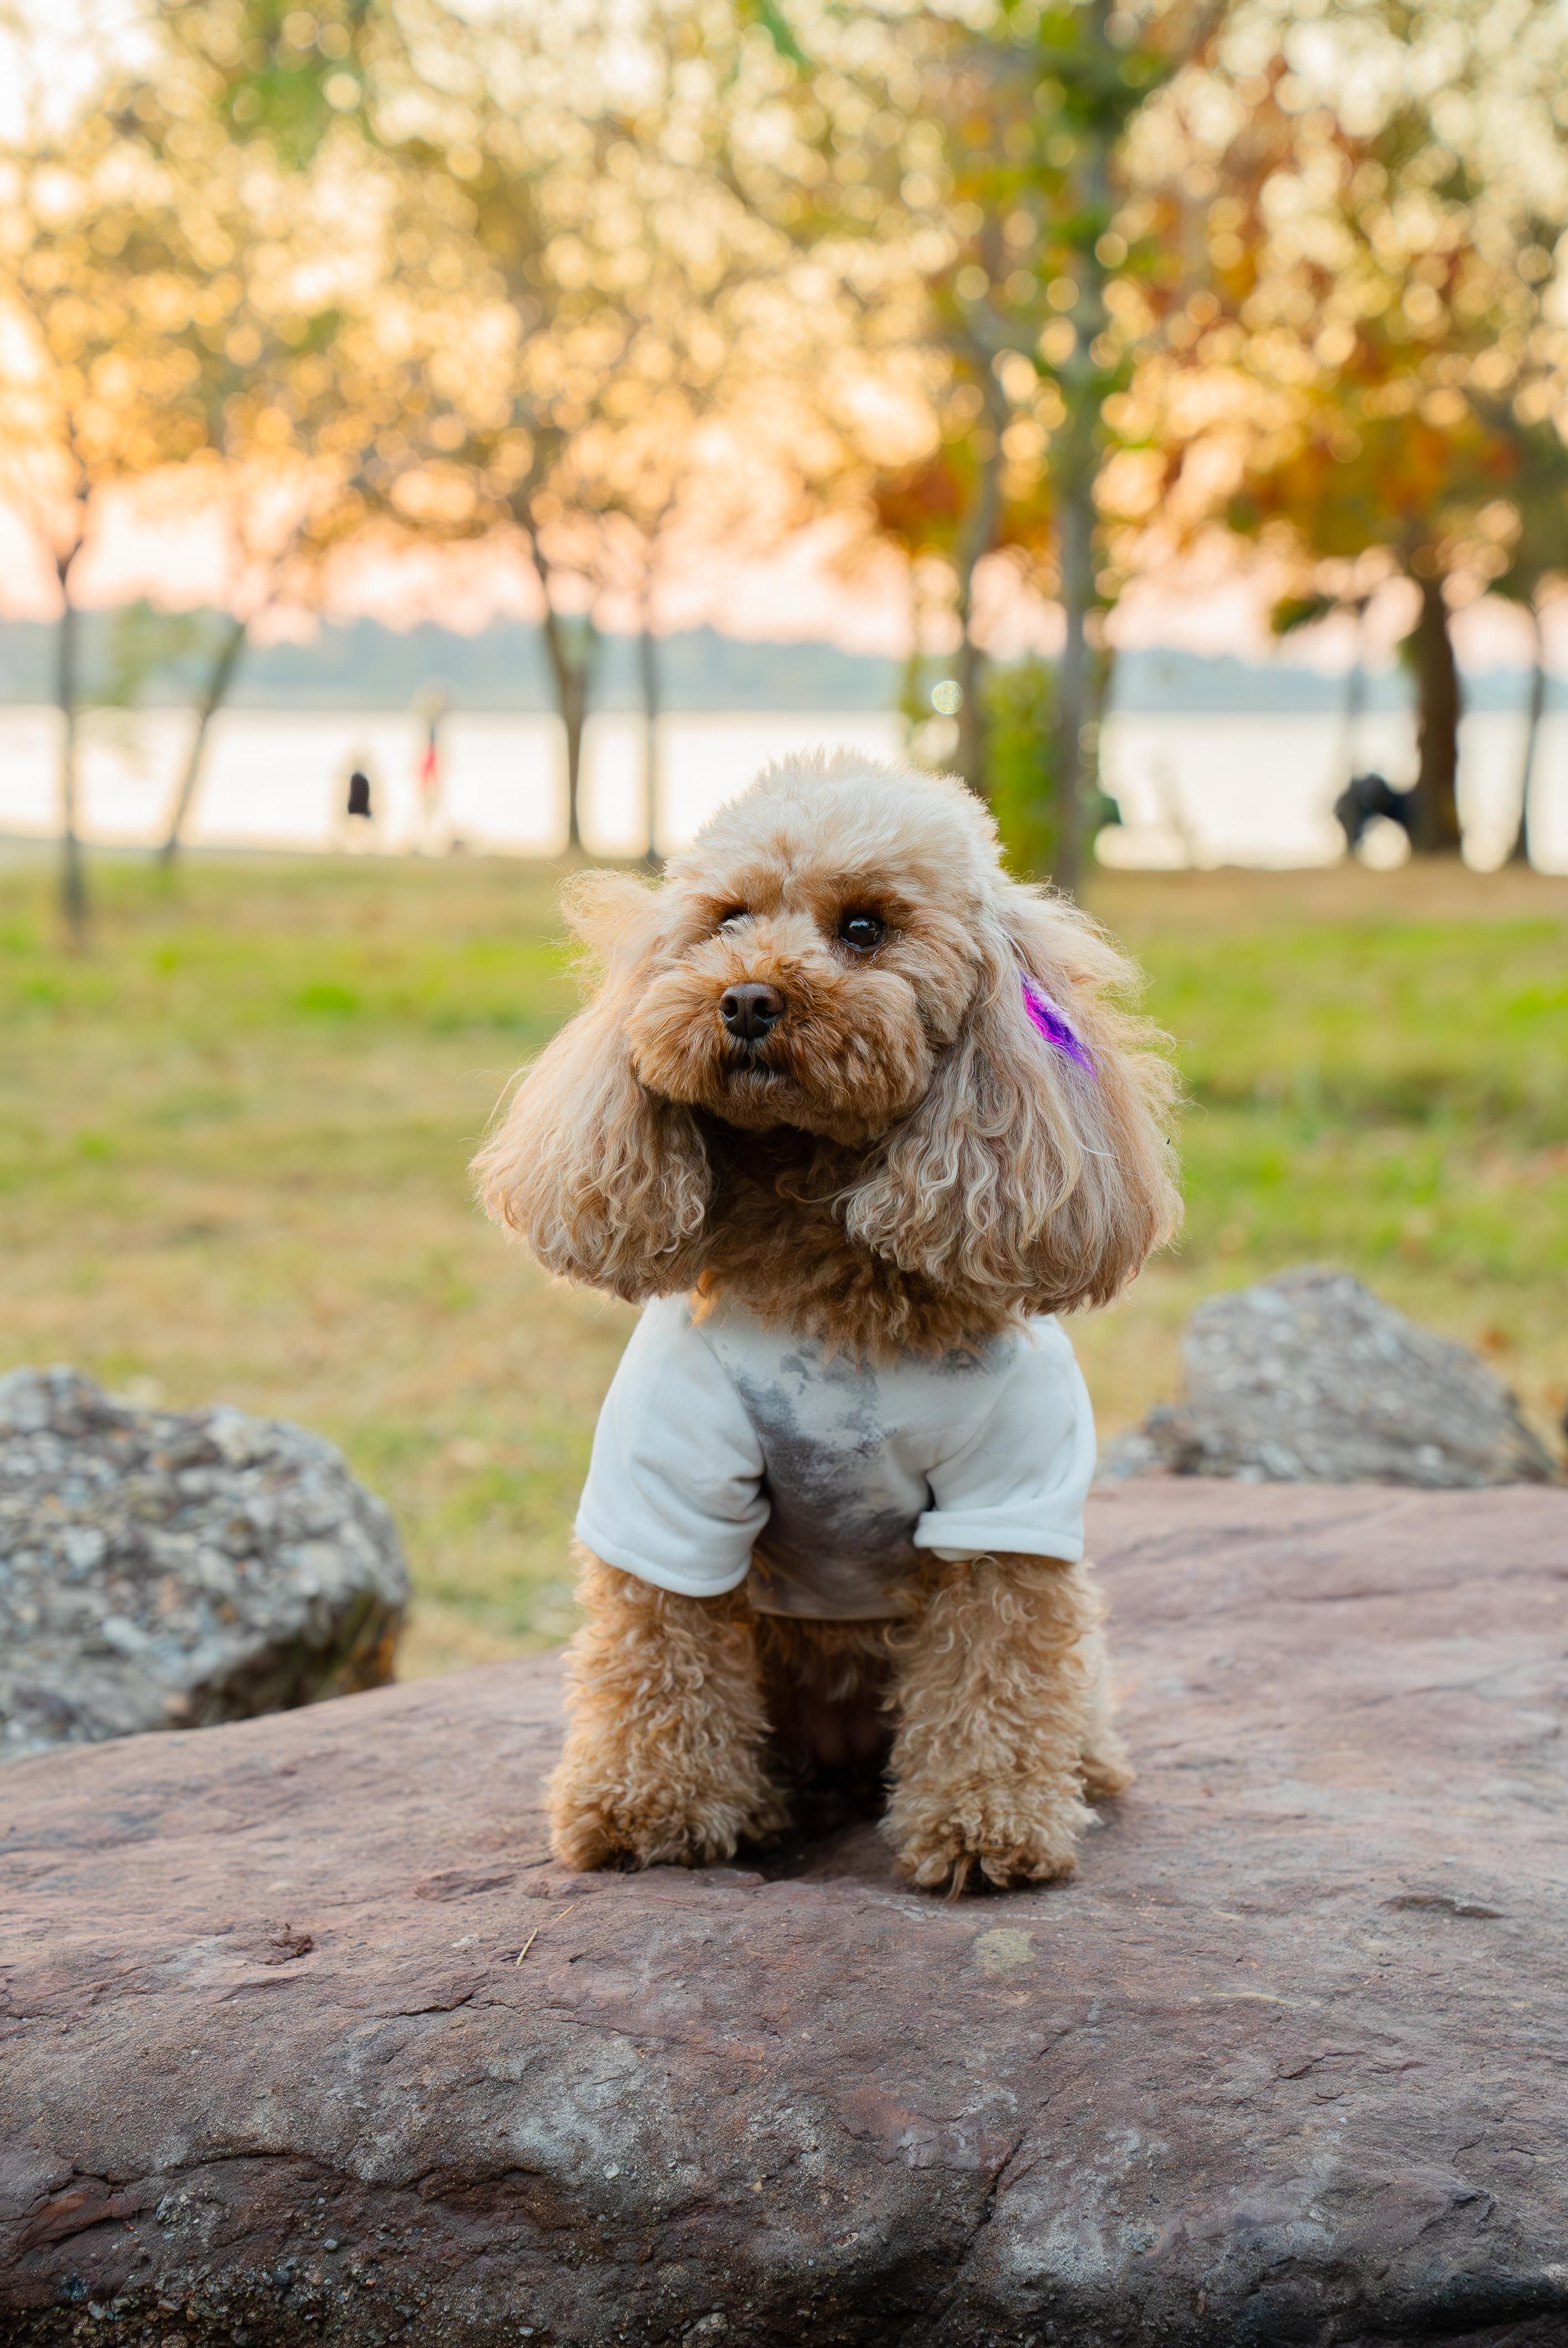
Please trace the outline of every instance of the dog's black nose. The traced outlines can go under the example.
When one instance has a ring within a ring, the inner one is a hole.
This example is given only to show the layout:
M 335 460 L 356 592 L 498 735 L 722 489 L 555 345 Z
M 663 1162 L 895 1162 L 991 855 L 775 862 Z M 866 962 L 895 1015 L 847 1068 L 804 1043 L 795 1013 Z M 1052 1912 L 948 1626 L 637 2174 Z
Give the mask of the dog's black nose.
M 723 995 L 719 1005 L 721 1017 L 727 1033 L 736 1039 L 755 1044 L 765 1040 L 784 1013 L 784 999 L 777 990 L 767 983 L 750 982 L 729 987 Z

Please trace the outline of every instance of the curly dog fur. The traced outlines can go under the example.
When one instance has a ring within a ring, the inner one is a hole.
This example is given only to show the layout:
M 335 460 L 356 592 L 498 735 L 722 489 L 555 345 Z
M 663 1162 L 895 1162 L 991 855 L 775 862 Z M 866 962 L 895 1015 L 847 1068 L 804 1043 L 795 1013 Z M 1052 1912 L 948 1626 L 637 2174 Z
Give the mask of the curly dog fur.
M 586 873 L 569 886 L 567 909 L 596 966 L 596 992 L 524 1076 L 476 1166 L 484 1202 L 553 1272 L 637 1302 L 678 1292 L 727 1297 L 845 1352 L 878 1359 L 979 1340 L 1030 1316 L 1109 1302 L 1173 1230 L 1179 1211 L 1164 1126 L 1173 1081 L 1149 1032 L 1127 1009 L 1131 966 L 1083 913 L 1005 875 L 988 811 L 957 783 L 848 757 L 787 761 L 721 811 L 656 886 L 620 874 Z M 1040 1881 L 1071 1873 L 1089 1801 L 1116 1794 L 1132 1777 L 1105 1701 L 1099 1604 L 1087 1568 L 1020 1554 L 926 1566 L 907 1614 L 887 1622 L 823 1622 L 753 1613 L 743 1594 L 698 1600 L 655 1588 L 584 1552 L 579 1590 L 587 1617 L 569 1651 L 569 1735 L 550 1789 L 555 1851 L 574 1867 L 710 1861 L 780 1833 L 813 1770 L 886 1769 L 886 1832 L 904 1874 L 929 1889 Z M 1097 1082 L 1071 1082 L 1030 1027 L 1020 980 L 1026 976 L 1064 1008 L 1093 1056 Z M 760 1048 L 739 1048 L 718 1011 L 726 989 L 753 982 L 774 989 L 788 1008 Z M 854 916 L 876 924 L 876 950 L 857 951 L 844 934 Z

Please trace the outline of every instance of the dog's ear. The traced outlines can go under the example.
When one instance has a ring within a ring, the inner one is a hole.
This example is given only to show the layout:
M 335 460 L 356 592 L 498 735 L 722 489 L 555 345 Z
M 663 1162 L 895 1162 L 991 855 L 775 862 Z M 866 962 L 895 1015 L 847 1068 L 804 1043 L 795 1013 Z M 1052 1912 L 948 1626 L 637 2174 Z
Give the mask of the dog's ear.
M 1003 880 L 980 923 L 981 968 L 968 1014 L 921 1106 L 891 1135 L 878 1162 L 845 1204 L 848 1234 L 910 1272 L 1040 1313 L 1110 1301 L 1176 1225 L 1180 1209 L 1164 1123 L 1175 1086 L 1152 1031 L 1121 1006 L 1134 973 L 1088 917 L 1042 893 Z
M 656 892 L 629 876 L 600 872 L 580 875 L 562 896 L 567 917 L 600 970 L 595 996 L 525 1071 L 500 1121 L 473 1162 L 478 1192 L 490 1216 L 518 1231 L 549 1271 L 635 1301 L 690 1285 L 692 1251 L 702 1231 L 710 1193 L 710 1172 L 701 1135 L 691 1111 L 649 1092 L 634 1072 L 627 1038 L 644 970 L 659 944 L 662 920 Z

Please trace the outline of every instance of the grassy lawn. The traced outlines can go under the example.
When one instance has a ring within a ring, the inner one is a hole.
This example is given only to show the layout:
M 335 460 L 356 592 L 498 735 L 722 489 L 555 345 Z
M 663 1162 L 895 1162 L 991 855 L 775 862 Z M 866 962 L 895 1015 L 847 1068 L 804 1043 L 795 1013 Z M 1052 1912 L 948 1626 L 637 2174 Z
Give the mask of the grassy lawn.
M 0 865 L 0 1367 L 69 1360 L 134 1398 L 181 1406 L 218 1399 L 302 1420 L 330 1434 L 399 1514 L 419 1591 L 403 1669 L 433 1673 L 559 1638 L 570 1619 L 564 1541 L 598 1404 L 632 1319 L 620 1305 L 551 1286 L 474 1214 L 464 1167 L 504 1081 L 575 1002 L 553 915 L 554 875 L 505 861 L 200 860 L 169 891 L 140 863 L 99 861 L 97 942 L 76 960 L 57 949 L 46 872 L 33 857 Z M 1304 1258 L 1343 1262 L 1425 1323 L 1485 1349 L 1547 1432 L 1568 1403 L 1568 883 L 1529 875 L 1356 871 L 1097 876 L 1090 901 L 1148 967 L 1153 1011 L 1175 1038 L 1186 1084 L 1187 1229 L 1178 1251 L 1150 1269 L 1123 1304 L 1074 1333 L 1105 1432 L 1176 1389 L 1178 1327 L 1201 1296 Z

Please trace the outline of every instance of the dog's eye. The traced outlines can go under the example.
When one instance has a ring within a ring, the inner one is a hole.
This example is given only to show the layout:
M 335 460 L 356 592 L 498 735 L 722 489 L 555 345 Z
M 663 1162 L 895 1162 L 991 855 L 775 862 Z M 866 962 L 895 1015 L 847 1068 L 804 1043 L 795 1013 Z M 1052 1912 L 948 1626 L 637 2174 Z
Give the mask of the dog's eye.
M 733 907 L 719 916 L 717 926 L 721 931 L 748 918 L 748 909 L 742 907 Z
M 842 941 L 859 953 L 870 953 L 882 943 L 886 934 L 886 925 L 880 918 L 866 912 L 851 911 L 844 915 L 839 922 L 838 935 Z

